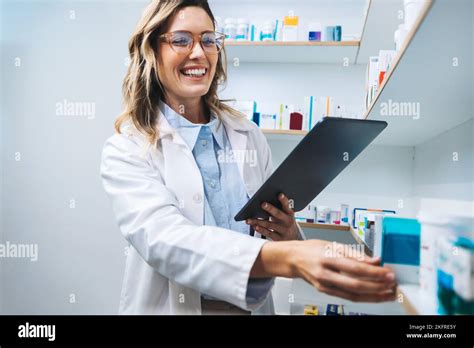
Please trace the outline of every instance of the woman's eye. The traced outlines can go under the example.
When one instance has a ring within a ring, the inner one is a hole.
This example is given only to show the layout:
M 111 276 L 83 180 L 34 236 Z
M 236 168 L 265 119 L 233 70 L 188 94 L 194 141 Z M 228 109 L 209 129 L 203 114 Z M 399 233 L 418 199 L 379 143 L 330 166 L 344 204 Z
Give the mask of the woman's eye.
M 215 39 L 211 38 L 203 38 L 203 44 L 207 46 L 215 45 L 216 42 Z
M 187 46 L 189 44 L 189 40 L 186 38 L 176 38 L 171 41 L 171 42 L 173 45 L 180 46 Z

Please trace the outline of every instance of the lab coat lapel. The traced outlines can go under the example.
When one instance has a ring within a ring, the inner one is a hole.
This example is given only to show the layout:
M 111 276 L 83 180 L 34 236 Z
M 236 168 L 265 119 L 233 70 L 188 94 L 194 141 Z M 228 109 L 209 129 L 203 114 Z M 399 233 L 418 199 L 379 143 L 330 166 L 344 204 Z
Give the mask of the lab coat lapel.
M 233 129 L 230 129 L 226 128 L 226 131 L 228 135 L 229 141 L 234 152 L 241 152 L 246 150 L 247 142 L 247 134 L 242 133 Z M 244 179 L 244 173 L 245 161 L 237 161 L 237 165 L 238 167 L 239 173 L 242 179 Z
M 164 175 L 166 184 L 175 194 L 179 202 L 179 206 L 185 216 L 198 225 L 204 224 L 204 188 L 202 182 L 202 177 L 191 150 L 183 139 L 173 127 L 169 124 L 164 116 L 160 113 L 158 128 L 159 134 L 164 160 L 163 162 L 167 164 L 164 168 Z
M 238 168 L 240 176 L 245 186 L 246 191 L 249 197 L 252 197 L 256 191 L 256 188 L 260 186 L 260 182 L 257 182 L 259 177 L 258 172 L 258 168 L 259 162 L 255 167 L 249 166 L 247 154 L 251 151 L 256 151 L 255 149 L 251 149 L 247 148 L 252 145 L 248 141 L 248 130 L 238 130 L 231 127 L 231 125 L 226 125 L 226 131 L 233 151 L 241 154 L 236 158 L 242 159 L 236 161 Z

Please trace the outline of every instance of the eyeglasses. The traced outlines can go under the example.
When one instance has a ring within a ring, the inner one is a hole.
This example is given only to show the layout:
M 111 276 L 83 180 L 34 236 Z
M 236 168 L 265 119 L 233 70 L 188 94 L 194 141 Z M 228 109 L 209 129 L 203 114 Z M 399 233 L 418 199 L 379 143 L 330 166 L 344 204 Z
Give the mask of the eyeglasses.
M 225 35 L 221 33 L 212 31 L 206 32 L 199 34 L 194 34 L 188 31 L 176 31 L 174 32 L 166 33 L 159 36 L 160 40 L 167 42 L 176 53 L 186 55 L 192 51 L 195 45 L 196 39 L 198 39 L 204 52 L 213 55 L 218 54 L 224 46 Z

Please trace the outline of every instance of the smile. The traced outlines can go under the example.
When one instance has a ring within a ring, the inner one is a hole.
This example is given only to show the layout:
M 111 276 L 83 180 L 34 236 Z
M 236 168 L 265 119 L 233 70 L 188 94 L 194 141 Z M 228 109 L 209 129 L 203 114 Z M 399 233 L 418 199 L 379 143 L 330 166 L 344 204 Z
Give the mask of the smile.
M 207 68 L 187 68 L 180 70 L 181 74 L 182 74 L 187 77 L 192 78 L 201 78 L 205 76 L 208 70 Z

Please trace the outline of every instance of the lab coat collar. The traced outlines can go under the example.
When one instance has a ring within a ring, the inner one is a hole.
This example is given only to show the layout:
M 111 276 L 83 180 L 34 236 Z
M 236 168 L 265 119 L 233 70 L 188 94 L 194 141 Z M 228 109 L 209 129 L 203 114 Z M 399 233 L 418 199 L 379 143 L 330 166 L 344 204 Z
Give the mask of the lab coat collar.
M 247 144 L 248 132 L 254 127 L 249 121 L 244 118 L 244 116 L 240 117 L 233 116 L 226 113 L 222 113 L 221 119 L 223 123 L 230 143 L 233 150 L 244 151 L 246 150 Z M 159 110 L 160 114 L 157 122 L 158 128 L 158 133 L 160 138 L 167 136 L 171 136 L 174 143 L 189 147 L 181 135 L 179 135 L 176 129 L 172 127 L 160 109 Z M 242 178 L 245 180 L 245 176 L 244 163 L 241 161 L 237 161 L 238 170 Z M 246 191 L 250 194 L 248 190 Z
M 197 124 L 193 123 L 175 111 L 164 102 L 160 102 L 159 106 L 160 110 L 168 122 L 179 134 L 187 144 L 190 149 L 193 150 L 199 136 L 202 127 L 209 127 L 219 147 L 223 149 L 225 145 L 224 138 L 225 138 L 224 129 L 221 125 L 220 121 L 214 113 L 211 113 L 210 120 L 207 124 Z
M 235 148 L 240 148 L 240 146 L 235 147 L 231 138 L 237 138 L 230 134 L 234 131 L 243 132 L 247 132 L 251 130 L 253 126 L 243 117 L 238 117 L 225 113 L 221 113 L 221 120 L 225 127 L 231 144 Z M 178 133 L 174 127 L 170 124 L 159 107 L 159 116 L 157 122 L 157 130 L 160 138 L 167 136 L 171 136 L 174 142 L 178 144 L 187 145 L 186 143 Z M 211 110 L 211 115 L 218 118 L 216 114 Z M 217 126 L 221 126 L 220 121 Z
M 244 115 L 240 117 L 231 115 L 226 113 L 222 113 L 222 117 L 221 118 L 223 122 L 227 127 L 225 128 L 229 128 L 238 131 L 248 132 L 248 131 L 252 130 L 252 126 L 250 122 L 248 122 Z

